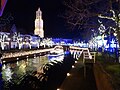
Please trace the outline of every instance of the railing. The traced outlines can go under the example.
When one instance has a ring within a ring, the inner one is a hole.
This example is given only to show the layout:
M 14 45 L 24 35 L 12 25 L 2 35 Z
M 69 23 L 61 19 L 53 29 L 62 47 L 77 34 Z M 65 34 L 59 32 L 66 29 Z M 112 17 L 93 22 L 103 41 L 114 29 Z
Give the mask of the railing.
M 96 52 L 83 52 L 83 62 L 84 64 L 86 59 L 93 60 L 94 64 L 95 62 L 95 56 Z
M 78 56 L 80 57 L 82 54 L 83 52 L 83 62 L 84 64 L 86 59 L 93 60 L 94 64 L 95 62 L 95 56 L 96 52 L 90 52 L 88 48 L 83 48 L 71 46 L 70 49 L 71 49 L 71 53 L 73 53 L 75 51 L 76 52 L 80 52 Z

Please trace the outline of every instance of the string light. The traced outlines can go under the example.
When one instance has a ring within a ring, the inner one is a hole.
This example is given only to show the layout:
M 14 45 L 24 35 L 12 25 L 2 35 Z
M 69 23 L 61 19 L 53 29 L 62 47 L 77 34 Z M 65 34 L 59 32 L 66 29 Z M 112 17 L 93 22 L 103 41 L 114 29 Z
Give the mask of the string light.
M 77 61 L 74 62 L 77 63 Z
M 73 68 L 76 66 L 72 65 L 72 69 Z
M 70 73 L 67 73 L 67 76 L 70 76 Z
M 117 27 L 117 24 L 119 28 L 120 26 L 120 14 L 115 13 L 115 11 L 111 9 L 110 11 L 112 14 L 112 16 L 111 17 L 107 16 L 104 16 L 100 14 L 99 13 L 98 17 L 106 19 L 109 19 L 115 22 Z M 117 29 L 116 28 L 116 30 L 117 30 Z

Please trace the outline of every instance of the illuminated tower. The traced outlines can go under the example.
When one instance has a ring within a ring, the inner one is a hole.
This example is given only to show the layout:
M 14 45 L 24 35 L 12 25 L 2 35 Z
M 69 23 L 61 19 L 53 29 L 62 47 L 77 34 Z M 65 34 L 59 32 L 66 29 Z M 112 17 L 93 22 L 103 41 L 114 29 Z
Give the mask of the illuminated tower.
M 40 36 L 42 39 L 44 36 L 43 23 L 42 17 L 42 13 L 39 7 L 38 10 L 36 12 L 35 27 L 34 34 Z

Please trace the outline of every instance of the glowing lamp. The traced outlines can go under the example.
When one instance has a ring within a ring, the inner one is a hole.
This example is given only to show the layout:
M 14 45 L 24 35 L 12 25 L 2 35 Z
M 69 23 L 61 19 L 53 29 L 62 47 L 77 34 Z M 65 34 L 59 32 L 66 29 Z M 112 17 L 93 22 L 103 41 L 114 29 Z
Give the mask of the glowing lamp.
M 73 68 L 76 66 L 72 65 L 72 69 Z
M 70 73 L 67 73 L 67 76 L 70 76 Z
M 77 61 L 74 62 L 77 63 Z

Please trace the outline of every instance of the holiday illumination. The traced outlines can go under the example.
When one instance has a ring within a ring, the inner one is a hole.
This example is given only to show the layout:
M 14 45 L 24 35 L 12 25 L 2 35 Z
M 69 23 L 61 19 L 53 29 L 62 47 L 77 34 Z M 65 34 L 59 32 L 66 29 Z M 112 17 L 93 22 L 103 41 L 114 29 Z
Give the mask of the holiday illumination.
M 98 36 L 94 36 L 89 42 L 89 46 L 91 49 L 95 49 L 95 50 L 99 48 L 102 48 L 103 53 L 105 49 L 106 51 L 108 49 L 110 52 L 110 47 L 113 53 L 114 49 L 114 48 L 118 48 L 119 47 L 118 44 L 116 36 L 117 34 L 116 33 L 116 29 L 110 26 L 107 28 L 106 28 L 102 22 L 103 21 L 98 20 L 98 21 L 100 25 L 98 29 L 99 32 L 97 33 L 99 33 Z
M 43 23 L 42 17 L 42 13 L 39 7 L 37 12 L 36 10 L 36 16 L 35 23 L 35 27 L 34 34 L 40 36 L 42 39 L 44 36 Z
M 114 10 L 110 10 L 110 11 L 112 14 L 112 16 L 106 16 L 99 14 L 98 17 L 111 20 L 115 22 L 116 24 L 116 28 L 112 28 L 114 27 L 111 28 L 115 31 L 115 34 L 117 37 L 119 41 L 120 44 L 120 37 L 119 39 L 120 35 L 120 13 L 115 12 Z
M 100 34 L 103 34 L 106 30 L 105 26 L 103 25 L 102 21 L 98 20 L 98 21 L 100 24 L 99 28 L 98 29 Z
M 7 0 L 0 0 L 0 16 L 2 16 L 3 11 L 7 2 Z
M 116 22 L 114 23 L 117 23 L 117 18 L 115 14 L 116 14 L 114 10 L 110 10 L 111 14 L 112 12 L 112 17 L 106 16 L 104 16 L 100 14 L 99 13 L 98 17 L 103 18 L 110 19 Z M 118 18 L 120 19 L 120 14 L 118 14 Z

